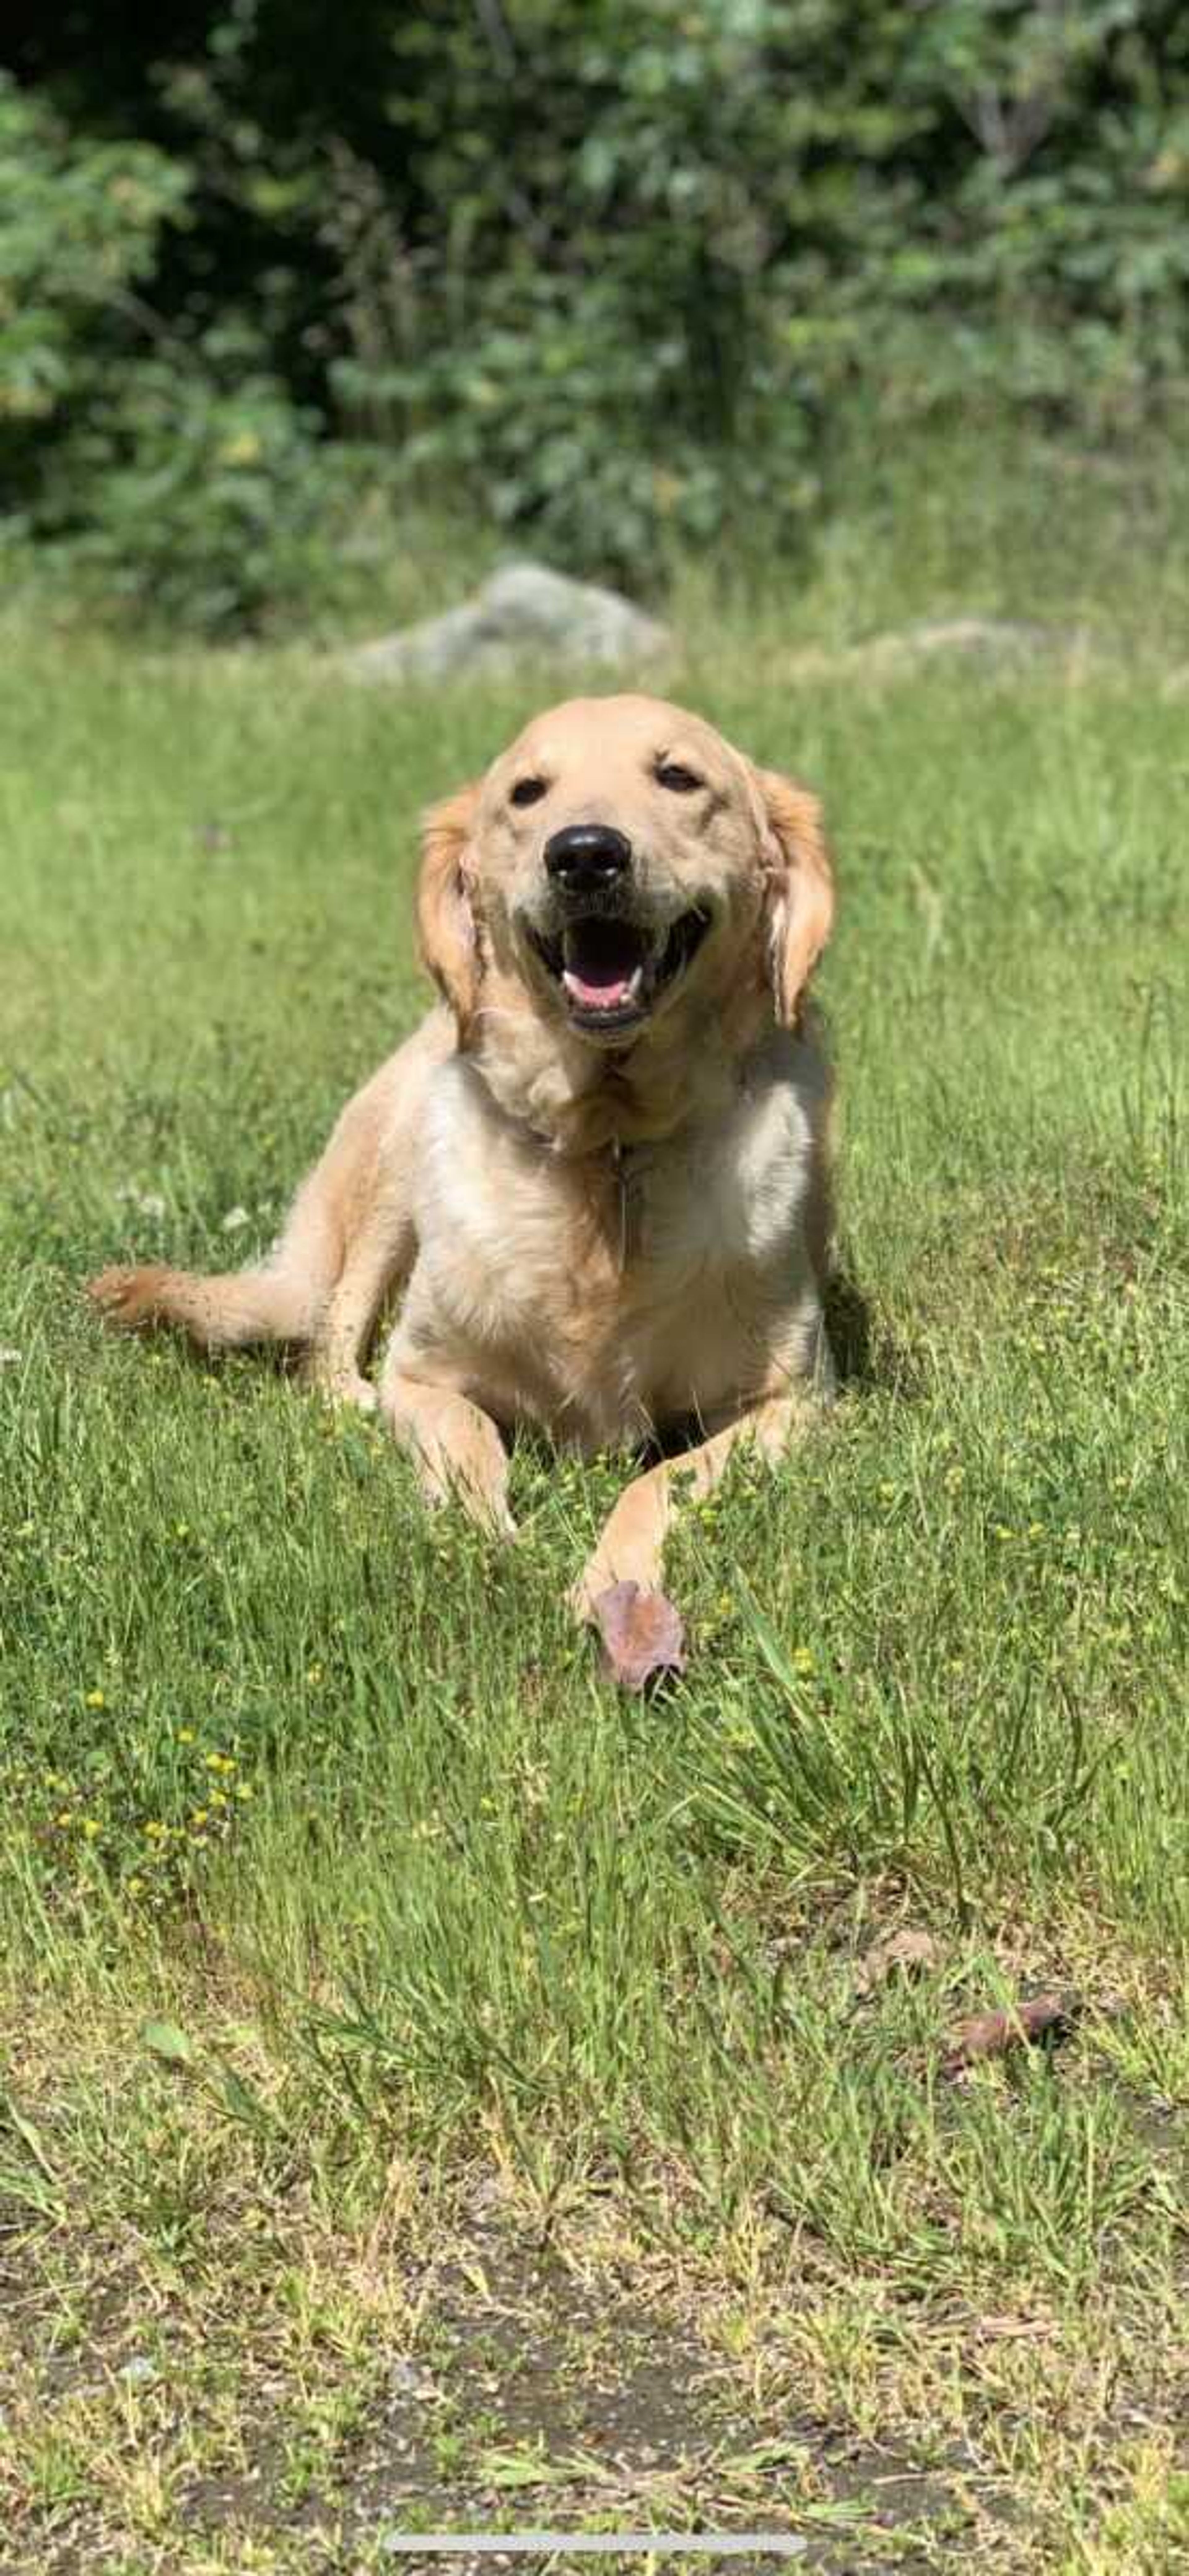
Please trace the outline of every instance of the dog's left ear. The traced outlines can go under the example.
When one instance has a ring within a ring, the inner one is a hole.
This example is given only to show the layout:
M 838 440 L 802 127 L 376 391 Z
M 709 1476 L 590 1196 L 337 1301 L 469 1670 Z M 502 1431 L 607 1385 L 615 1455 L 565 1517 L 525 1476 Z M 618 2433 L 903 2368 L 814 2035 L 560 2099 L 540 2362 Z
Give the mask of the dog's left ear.
M 477 1006 L 480 975 L 478 946 L 465 861 L 479 798 L 479 782 L 472 782 L 426 811 L 422 823 L 422 855 L 416 905 L 419 940 L 424 962 L 463 1031 Z
M 751 774 L 763 817 L 762 861 L 766 880 L 765 923 L 768 974 L 778 1023 L 788 1027 L 796 1025 L 801 997 L 832 929 L 835 908 L 834 879 L 818 801 L 811 793 L 779 774 L 752 766 Z

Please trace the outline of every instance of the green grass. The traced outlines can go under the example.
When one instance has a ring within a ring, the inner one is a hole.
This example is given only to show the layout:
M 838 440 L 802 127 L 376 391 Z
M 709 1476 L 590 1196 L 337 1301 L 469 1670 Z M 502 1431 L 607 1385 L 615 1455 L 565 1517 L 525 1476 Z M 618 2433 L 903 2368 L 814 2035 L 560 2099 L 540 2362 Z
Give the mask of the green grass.
M 176 662 L 8 632 L 0 880 L 0 1757 L 6 2066 L 0 2093 L 1 2457 L 14 2567 L 284 2568 L 386 2564 L 353 2507 L 395 2353 L 438 2368 L 434 2521 L 472 2501 L 534 2523 L 608 2511 L 575 2439 L 502 2438 L 509 2359 L 494 2358 L 487 2420 L 453 2384 L 430 2283 L 453 2262 L 481 2334 L 490 2246 L 542 2242 L 596 2306 L 628 2288 L 656 2334 L 690 2331 L 753 2434 L 745 2472 L 716 2432 L 696 2477 L 639 2467 L 612 2497 L 618 2519 L 798 2517 L 826 2563 L 1160 2571 L 1189 2561 L 1189 2490 L 1180 2438 L 1189 2046 L 1185 1042 L 1189 910 L 1185 706 L 1162 676 L 1185 648 L 1182 607 L 1151 567 L 1153 635 L 1125 660 L 1010 679 L 934 671 L 896 685 L 789 684 L 774 648 L 836 633 L 842 572 L 828 561 L 809 601 L 702 629 L 673 683 L 760 758 L 798 770 L 825 795 L 844 906 L 822 985 L 842 1084 L 841 1216 L 847 1268 L 867 1304 L 868 1358 L 829 1426 L 776 1476 L 745 1467 L 680 1529 L 669 1567 L 696 1649 L 684 1684 L 647 1707 L 614 1697 L 562 1604 L 623 1468 L 516 1460 L 523 1547 L 502 1559 L 453 1516 L 425 1519 L 406 1467 L 371 1424 L 325 1414 L 266 1363 L 103 1341 L 78 1294 L 89 1270 L 135 1251 L 219 1264 L 264 1242 L 343 1098 L 421 1009 L 409 927 L 417 809 L 479 766 L 543 692 L 540 684 L 403 701 L 345 689 L 296 656 Z M 965 2013 L 1053 1986 L 1078 2000 L 1067 2042 L 942 2082 L 945 2034 Z M 937 2488 L 943 2503 L 885 2525 L 827 2457 L 826 2433 Z M 854 1969 L 870 1942 L 905 1923 L 932 1933 L 934 1965 L 861 1996 Z M 867 568 L 863 625 L 927 601 Z

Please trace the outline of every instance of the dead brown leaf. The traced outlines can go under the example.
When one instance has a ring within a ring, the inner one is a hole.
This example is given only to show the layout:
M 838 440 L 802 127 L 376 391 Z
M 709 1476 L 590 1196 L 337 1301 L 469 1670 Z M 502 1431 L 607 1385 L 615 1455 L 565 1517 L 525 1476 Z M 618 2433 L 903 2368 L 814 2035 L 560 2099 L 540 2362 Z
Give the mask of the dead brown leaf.
M 678 1611 L 661 1591 L 644 1590 L 633 1581 L 621 1581 L 609 1587 L 593 1604 L 593 1614 L 603 1641 L 608 1671 L 625 1689 L 639 1693 L 664 1676 L 684 1672 L 686 1660 L 684 1627 Z
M 1011 2008 L 991 2011 L 968 2018 L 956 2027 L 942 2062 L 942 2076 L 953 2077 L 976 2062 L 1005 2053 L 1015 2045 L 1056 2041 L 1066 2034 L 1076 2014 L 1068 2000 L 1050 1993 Z

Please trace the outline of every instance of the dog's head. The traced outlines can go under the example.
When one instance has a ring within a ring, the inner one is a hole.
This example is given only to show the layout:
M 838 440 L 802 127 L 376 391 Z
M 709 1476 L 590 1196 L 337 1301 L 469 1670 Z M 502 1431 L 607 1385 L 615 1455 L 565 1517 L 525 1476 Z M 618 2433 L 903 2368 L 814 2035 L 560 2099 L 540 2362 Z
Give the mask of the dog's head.
M 634 1055 L 666 1031 L 668 1053 L 688 1021 L 690 1045 L 725 1012 L 739 1025 L 741 999 L 754 999 L 754 1019 L 790 1026 L 833 919 L 833 884 L 817 803 L 804 789 L 746 759 L 702 719 L 663 702 L 637 695 L 568 701 L 534 720 L 481 779 L 431 810 L 426 820 L 418 915 L 425 959 L 466 1035 L 486 1015 L 525 1011 L 583 1049 Z

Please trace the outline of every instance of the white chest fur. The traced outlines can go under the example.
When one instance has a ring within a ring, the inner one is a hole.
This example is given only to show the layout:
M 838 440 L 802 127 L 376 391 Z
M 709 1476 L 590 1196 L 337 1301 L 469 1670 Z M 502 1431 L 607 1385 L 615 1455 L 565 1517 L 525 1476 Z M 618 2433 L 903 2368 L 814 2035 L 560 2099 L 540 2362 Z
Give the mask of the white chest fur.
M 727 1114 L 669 1140 L 583 1158 L 564 1158 L 502 1114 L 473 1065 L 456 1058 L 436 1072 L 427 1101 L 416 1217 L 418 1256 L 397 1333 L 402 1365 L 460 1387 L 504 1421 L 533 1418 L 583 1449 L 636 1440 L 650 1427 L 693 1413 L 708 1424 L 769 1387 L 773 1371 L 800 1374 L 813 1364 L 819 1307 L 803 1228 L 816 1128 L 824 1107 L 824 1075 L 816 1055 L 781 1037 L 756 1057 Z

